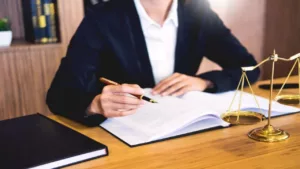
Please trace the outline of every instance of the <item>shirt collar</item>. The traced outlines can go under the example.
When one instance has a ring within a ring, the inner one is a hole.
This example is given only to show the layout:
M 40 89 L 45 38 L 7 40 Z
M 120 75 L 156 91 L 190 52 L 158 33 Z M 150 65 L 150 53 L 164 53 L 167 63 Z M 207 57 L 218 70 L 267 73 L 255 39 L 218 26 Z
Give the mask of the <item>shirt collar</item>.
M 140 1 L 141 0 L 134 0 L 135 6 L 136 6 L 137 12 L 141 20 L 143 26 L 149 27 L 151 25 L 157 25 L 157 23 L 151 19 L 145 10 Z M 177 10 L 178 6 L 178 0 L 173 0 L 173 2 L 168 15 L 167 20 L 166 18 L 165 22 L 172 21 L 177 28 L 178 26 L 178 14 Z

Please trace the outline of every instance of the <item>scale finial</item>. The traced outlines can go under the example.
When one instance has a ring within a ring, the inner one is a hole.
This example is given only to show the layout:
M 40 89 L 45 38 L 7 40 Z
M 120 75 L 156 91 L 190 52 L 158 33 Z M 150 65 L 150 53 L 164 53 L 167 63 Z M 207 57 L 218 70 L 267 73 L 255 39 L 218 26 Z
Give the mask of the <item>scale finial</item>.
M 273 54 L 276 55 L 276 51 L 275 48 Z

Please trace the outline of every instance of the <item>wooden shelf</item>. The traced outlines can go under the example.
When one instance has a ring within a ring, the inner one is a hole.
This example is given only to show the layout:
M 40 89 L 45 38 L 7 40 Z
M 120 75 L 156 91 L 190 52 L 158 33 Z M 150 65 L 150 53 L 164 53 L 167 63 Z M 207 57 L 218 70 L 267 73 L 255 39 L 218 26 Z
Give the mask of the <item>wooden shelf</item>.
M 9 52 L 13 51 L 28 50 L 42 49 L 49 48 L 57 48 L 62 47 L 62 45 L 61 43 L 57 43 L 41 44 L 36 44 L 30 43 L 24 40 L 20 39 L 16 40 L 13 40 L 12 45 L 8 47 L 0 47 L 0 52 Z
M 6 89 L 0 92 L 0 120 L 23 116 L 36 111 L 45 115 L 50 114 L 48 107 L 45 103 L 45 98 L 50 85 L 61 62 L 61 58 L 66 54 L 68 44 L 82 20 L 84 16 L 84 11 L 83 0 L 74 0 L 70 1 L 64 0 L 57 0 L 59 18 L 60 38 L 60 43 L 42 44 L 33 44 L 25 41 L 25 36 L 22 12 L 21 0 L 1 0 L 0 11 L 0 17 L 7 16 L 11 22 L 14 39 L 11 46 L 7 47 L 0 47 L 0 76 L 2 79 L 0 83 L 0 89 Z

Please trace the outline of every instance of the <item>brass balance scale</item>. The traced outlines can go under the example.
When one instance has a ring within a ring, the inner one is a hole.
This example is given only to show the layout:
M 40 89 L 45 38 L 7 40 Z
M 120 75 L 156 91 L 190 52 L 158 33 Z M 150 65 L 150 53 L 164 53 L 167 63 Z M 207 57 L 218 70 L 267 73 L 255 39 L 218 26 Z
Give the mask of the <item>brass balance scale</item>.
M 289 62 L 287 61 L 292 61 L 296 60 L 293 66 L 283 84 L 281 88 L 275 98 L 275 101 L 285 104 L 300 104 L 300 87 L 298 94 L 286 95 L 280 95 L 285 85 L 297 64 L 298 66 L 298 74 L 299 80 L 298 82 L 300 86 L 300 53 L 291 57 L 287 59 L 278 57 L 274 49 L 274 53 L 271 56 L 264 60 L 262 62 L 255 66 L 246 67 L 242 67 L 242 75 L 241 77 L 232 101 L 227 112 L 223 113 L 221 117 L 225 121 L 231 124 L 236 125 L 249 125 L 257 123 L 262 121 L 266 119 L 262 112 L 263 111 L 258 112 L 252 111 L 244 111 L 240 109 L 241 107 L 242 100 L 245 81 L 246 81 L 250 89 L 259 110 L 261 110 L 258 102 L 256 98 L 253 90 L 247 76 L 246 72 L 252 71 L 267 62 L 272 60 L 272 73 L 270 81 L 270 86 L 271 86 L 270 90 L 269 99 L 268 117 L 268 122 L 266 126 L 260 128 L 254 129 L 248 133 L 249 137 L 257 141 L 268 142 L 276 142 L 285 140 L 289 138 L 289 134 L 283 130 L 276 128 L 271 125 L 271 118 L 273 91 L 273 84 L 274 76 L 275 62 L 280 61 L 278 60 Z M 237 110 L 233 111 L 231 109 L 239 90 L 240 88 L 240 96 Z

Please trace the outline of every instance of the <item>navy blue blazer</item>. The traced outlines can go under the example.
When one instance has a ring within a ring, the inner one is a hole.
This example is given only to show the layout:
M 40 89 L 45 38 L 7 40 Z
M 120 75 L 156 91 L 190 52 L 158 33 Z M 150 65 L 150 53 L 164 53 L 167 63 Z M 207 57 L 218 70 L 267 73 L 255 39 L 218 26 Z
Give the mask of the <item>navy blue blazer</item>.
M 88 11 L 86 15 L 72 39 L 68 48 L 66 57 L 62 59 L 61 64 L 52 83 L 47 95 L 47 104 L 52 112 L 85 124 L 91 126 L 98 125 L 105 120 L 105 116 L 97 115 L 85 117 L 85 111 L 96 95 L 100 94 L 104 85 L 99 82 L 99 77 L 105 77 L 121 83 L 129 83 L 138 84 L 143 88 L 155 86 L 154 79 L 145 40 L 138 15 L 133 0 L 112 0 L 98 5 Z M 241 44 L 224 25 L 218 16 L 210 8 L 207 0 L 179 0 L 178 9 L 178 15 L 179 23 L 175 56 L 175 72 L 198 77 L 209 80 L 214 83 L 215 87 L 207 92 L 222 92 L 235 89 L 240 79 L 242 66 L 251 66 L 256 64 L 255 60 Z M 198 68 L 203 56 L 207 57 L 211 60 L 219 64 L 223 69 L 222 71 L 212 71 L 204 74 L 196 75 Z M 249 80 L 253 83 L 259 78 L 259 70 L 258 70 L 248 73 Z

